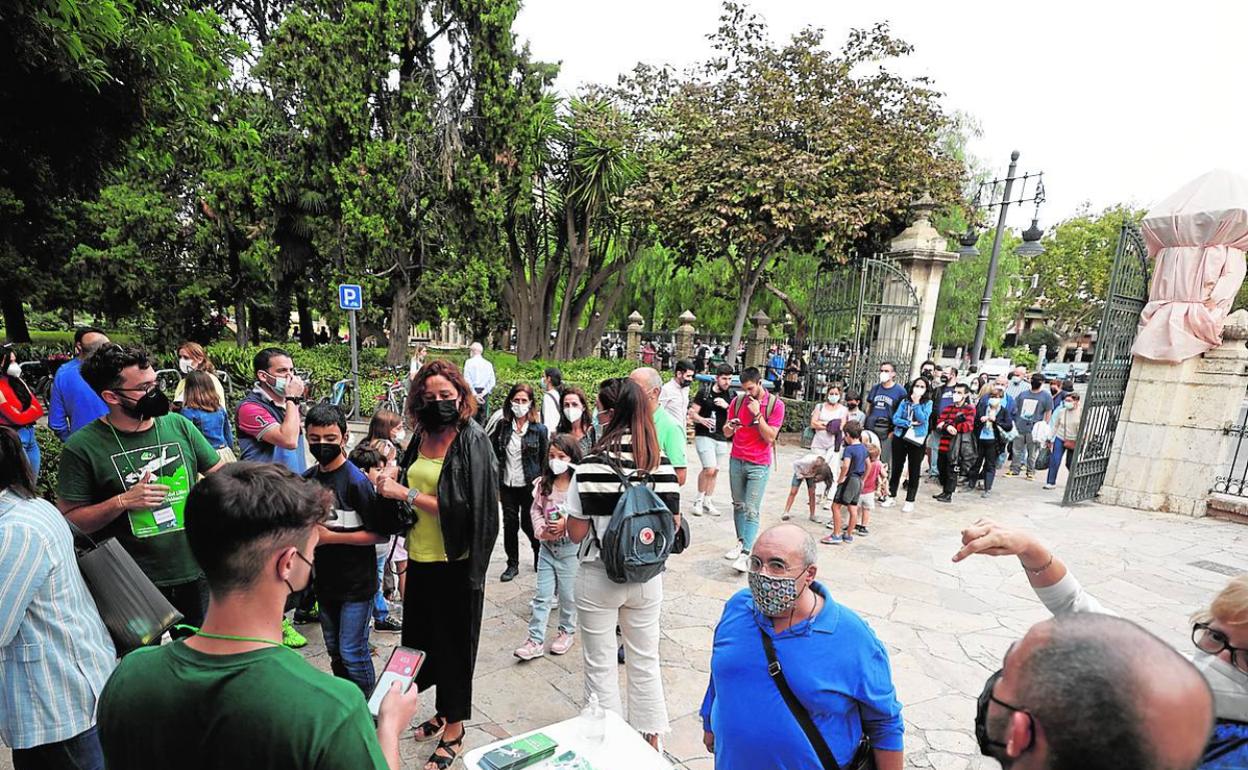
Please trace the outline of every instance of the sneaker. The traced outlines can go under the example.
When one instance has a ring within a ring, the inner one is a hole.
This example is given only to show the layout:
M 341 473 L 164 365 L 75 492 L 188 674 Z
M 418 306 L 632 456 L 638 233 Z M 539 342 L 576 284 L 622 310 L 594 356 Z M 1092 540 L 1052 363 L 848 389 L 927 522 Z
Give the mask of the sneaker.
M 1026 481 L 1030 481 L 1034 480 L 1034 472 L 1028 471 L 1025 476 Z
M 733 562 L 732 567 L 739 572 L 743 574 L 749 572 L 749 561 L 748 557 L 745 553 L 741 553 Z
M 981 493 L 981 498 L 986 499 L 991 497 L 991 492 L 990 490 L 986 490 Z
M 282 644 L 286 647 L 293 649 L 298 649 L 307 645 L 308 641 L 301 633 L 296 630 L 288 619 L 283 618 L 282 625 Z
M 790 512 L 787 511 L 782 514 L 781 519 L 782 521 L 786 521 L 790 520 L 791 516 Z
M 902 513 L 909 513 L 914 511 L 914 502 L 907 501 L 902 507 Z
M 819 541 L 823 544 L 836 545 L 842 544 L 843 540 L 841 536 L 837 534 L 832 534 L 826 536 Z
M 710 499 L 706 498 L 703 502 L 703 512 L 716 517 L 720 515 L 720 511 L 715 507 Z
M 895 507 L 896 503 L 895 499 L 890 497 L 885 499 L 884 501 L 880 503 L 880 507 L 884 508 L 888 508 Z
M 1042 488 L 1045 490 L 1051 490 L 1056 488 L 1056 485 L 1054 484 L 1045 483 Z
M 737 542 L 733 549 L 724 554 L 723 558 L 727 560 L 734 560 L 738 558 L 742 555 L 743 545 L 741 541 L 737 541 Z
M 693 516 L 700 516 L 703 514 L 703 510 L 704 498 L 699 497 L 695 501 L 691 512 Z
M 1020 475 L 1020 472 L 1016 470 L 1012 469 L 1005 471 L 1004 475 L 1008 477 L 1016 477 Z
M 940 495 L 936 495 L 933 499 L 939 502 L 946 503 L 951 503 L 952 499 L 951 495 L 942 494 Z
M 563 631 L 559 631 L 551 646 L 551 653 L 554 655 L 562 655 L 567 653 L 573 645 L 574 641 L 574 636 Z
M 869 535 L 869 531 L 867 526 L 860 524 L 855 526 L 855 534 L 861 536 L 865 536 Z
M 512 653 L 515 657 L 521 660 L 527 661 L 544 656 L 545 652 L 541 644 L 530 639 Z
M 402 625 L 395 618 L 388 616 L 384 619 L 379 621 L 375 620 L 373 624 L 373 630 L 383 632 L 402 632 Z
M 507 566 L 506 568 L 499 578 L 500 582 L 509 582 L 515 579 L 518 575 L 518 568 L 514 566 Z
M 834 521 L 830 520 L 824 525 L 826 529 L 834 530 L 835 526 Z
M 853 536 L 845 533 L 842 537 L 842 541 L 847 544 L 853 542 L 854 538 Z
M 296 609 L 293 616 L 293 622 L 297 625 L 301 625 L 319 622 L 319 602 L 313 604 L 312 609 L 307 611 Z

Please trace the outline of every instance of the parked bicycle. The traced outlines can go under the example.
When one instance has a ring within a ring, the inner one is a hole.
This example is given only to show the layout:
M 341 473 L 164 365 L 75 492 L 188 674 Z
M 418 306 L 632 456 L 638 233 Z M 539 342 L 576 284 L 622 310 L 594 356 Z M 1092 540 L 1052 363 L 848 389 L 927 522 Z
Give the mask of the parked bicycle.
M 346 415 L 347 419 L 353 419 L 357 416 L 353 400 L 354 381 L 349 377 L 336 381 L 331 388 L 329 394 L 322 399 L 319 403 L 327 403 L 336 406 Z
M 387 385 L 386 391 L 376 396 L 376 409 L 379 410 L 383 408 L 391 410 L 403 416 L 408 390 L 408 365 L 398 365 L 386 368 L 396 378 Z

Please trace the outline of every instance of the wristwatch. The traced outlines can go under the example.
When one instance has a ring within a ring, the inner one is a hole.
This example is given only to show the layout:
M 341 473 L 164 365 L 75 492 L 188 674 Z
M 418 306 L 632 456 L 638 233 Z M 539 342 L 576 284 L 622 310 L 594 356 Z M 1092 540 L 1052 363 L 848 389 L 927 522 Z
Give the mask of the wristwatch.
M 408 491 L 406 498 L 406 501 L 409 506 L 414 506 L 416 500 L 420 493 L 418 489 L 413 488 Z

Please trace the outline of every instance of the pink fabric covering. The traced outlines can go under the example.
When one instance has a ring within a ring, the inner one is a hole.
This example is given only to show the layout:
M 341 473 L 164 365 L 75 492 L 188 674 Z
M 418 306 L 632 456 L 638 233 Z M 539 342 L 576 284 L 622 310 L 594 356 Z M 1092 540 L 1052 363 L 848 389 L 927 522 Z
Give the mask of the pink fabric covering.
M 1148 302 L 1141 314 L 1139 332 L 1131 352 L 1146 358 L 1177 363 L 1201 354 L 1221 344 L 1223 325 L 1245 276 L 1245 250 L 1248 246 L 1248 180 L 1226 171 L 1216 170 L 1197 178 L 1149 211 L 1142 227 L 1154 269 Z

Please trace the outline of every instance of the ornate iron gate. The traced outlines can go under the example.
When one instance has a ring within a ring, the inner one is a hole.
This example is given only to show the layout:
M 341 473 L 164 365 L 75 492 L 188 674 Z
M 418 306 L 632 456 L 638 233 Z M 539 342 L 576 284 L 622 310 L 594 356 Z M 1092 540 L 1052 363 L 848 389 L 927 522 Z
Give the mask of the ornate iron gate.
M 1109 289 L 1096 339 L 1096 345 L 1087 392 L 1083 400 L 1083 415 L 1062 505 L 1070 505 L 1093 498 L 1102 486 L 1108 467 L 1113 439 L 1121 413 L 1125 393 L 1132 366 L 1131 349 L 1137 334 L 1140 314 L 1147 301 L 1150 272 L 1146 246 L 1139 228 L 1130 222 L 1123 223 L 1115 255 Z
M 864 394 L 876 380 L 876 372 L 881 362 L 892 361 L 903 378 L 908 374 L 913 361 L 919 313 L 919 299 L 905 273 L 895 263 L 876 257 L 823 268 L 817 274 L 811 304 L 810 338 L 807 343 L 810 354 L 806 391 L 806 399 L 817 400 L 828 384 L 840 381 L 849 392 Z

